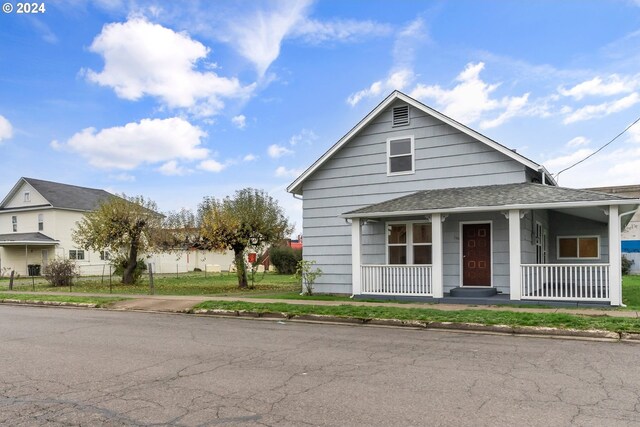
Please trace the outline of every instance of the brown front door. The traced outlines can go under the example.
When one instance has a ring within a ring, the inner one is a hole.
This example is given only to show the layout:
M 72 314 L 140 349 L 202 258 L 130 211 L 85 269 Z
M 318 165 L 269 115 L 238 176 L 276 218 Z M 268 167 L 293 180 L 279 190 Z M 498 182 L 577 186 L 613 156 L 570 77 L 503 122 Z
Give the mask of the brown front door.
M 484 224 L 462 224 L 463 236 L 463 248 L 462 252 L 463 258 L 463 286 L 491 286 L 491 242 L 490 223 Z

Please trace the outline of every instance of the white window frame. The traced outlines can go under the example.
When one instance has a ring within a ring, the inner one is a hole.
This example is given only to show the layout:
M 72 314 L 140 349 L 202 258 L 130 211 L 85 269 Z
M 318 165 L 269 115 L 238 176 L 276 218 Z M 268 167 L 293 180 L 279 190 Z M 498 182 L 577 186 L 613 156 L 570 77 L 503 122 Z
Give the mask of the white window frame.
M 415 146 L 414 135 L 407 135 L 405 136 L 400 136 L 387 139 L 387 176 L 393 176 L 413 174 L 415 173 Z M 390 159 L 393 157 L 401 157 L 408 156 L 408 154 L 397 155 L 391 156 L 390 151 L 392 141 L 407 140 L 405 139 L 410 139 L 411 147 L 411 170 L 404 171 L 398 172 L 391 172 Z
M 73 249 L 69 250 L 69 259 L 77 261 L 84 261 L 85 259 L 85 251 L 82 249 Z M 71 256 L 72 252 L 76 255 L 73 257 Z M 79 257 L 80 254 L 82 254 L 82 257 Z
M 109 251 L 105 250 L 101 250 L 99 256 L 100 254 L 100 260 L 104 261 L 108 261 L 111 259 L 111 255 Z
M 17 215 L 13 215 L 15 216 L 12 216 L 12 231 L 17 233 L 18 229 Z
M 601 240 L 599 235 L 565 235 L 561 236 L 559 235 L 556 239 L 557 260 L 599 260 L 601 257 Z M 582 238 L 586 238 L 590 239 L 595 238 L 597 241 L 597 257 L 581 257 L 579 252 L 580 248 L 579 241 Z M 560 239 L 571 239 L 576 238 L 578 257 L 560 257 Z
M 385 265 L 388 265 L 429 266 L 433 265 L 433 236 L 431 243 L 420 243 L 414 244 L 413 239 L 413 224 L 428 224 L 432 226 L 431 221 L 419 220 L 413 221 L 393 221 L 385 223 Z M 414 258 L 413 247 L 416 246 L 432 246 L 432 264 L 414 264 Z M 393 225 L 404 225 L 406 228 L 407 236 L 406 243 L 389 244 L 388 239 L 388 228 Z M 389 264 L 389 246 L 405 246 L 407 264 Z
M 42 214 L 38 214 L 38 231 L 44 231 L 44 215 Z
M 25 191 L 24 193 L 24 197 L 23 201 L 26 202 L 31 202 L 30 196 L 30 192 L 29 191 Z

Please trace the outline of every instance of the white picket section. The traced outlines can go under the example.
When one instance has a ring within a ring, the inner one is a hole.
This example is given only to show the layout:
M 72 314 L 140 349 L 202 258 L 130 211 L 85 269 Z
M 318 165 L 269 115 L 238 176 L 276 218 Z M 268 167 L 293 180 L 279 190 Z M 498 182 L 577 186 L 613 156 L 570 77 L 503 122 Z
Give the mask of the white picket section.
M 382 295 L 425 296 L 433 296 L 432 279 L 432 265 L 361 265 L 361 294 Z
M 545 300 L 588 301 L 610 301 L 609 270 L 609 264 L 525 264 L 521 265 L 522 273 L 522 299 Z

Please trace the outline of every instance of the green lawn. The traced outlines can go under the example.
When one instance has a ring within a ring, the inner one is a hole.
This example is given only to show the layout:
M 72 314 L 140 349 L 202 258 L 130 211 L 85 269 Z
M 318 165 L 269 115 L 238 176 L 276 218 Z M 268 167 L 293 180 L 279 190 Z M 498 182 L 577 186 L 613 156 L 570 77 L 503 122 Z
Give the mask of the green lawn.
M 352 306 L 348 305 L 334 306 L 302 305 L 279 303 L 255 303 L 216 301 L 207 301 L 197 305 L 194 309 L 216 309 L 261 312 L 275 312 L 293 315 L 315 314 L 366 319 L 389 319 L 414 320 L 432 322 L 449 322 L 472 323 L 491 325 L 555 327 L 553 328 L 586 330 L 593 329 L 617 332 L 640 332 L 640 322 L 636 319 L 607 317 L 603 316 L 595 317 L 555 313 L 519 313 L 504 311 L 471 310 L 443 311 L 426 308 L 422 309 L 410 308 L 372 306 Z
M 627 308 L 631 309 L 640 310 L 640 275 L 628 275 L 623 277 L 623 287 L 622 291 L 623 297 L 623 303 L 627 305 Z
M 155 294 L 162 295 L 223 295 L 230 294 L 257 295 L 261 294 L 294 293 L 300 289 L 300 285 L 292 275 L 281 275 L 273 273 L 257 274 L 253 288 L 247 289 L 238 289 L 237 278 L 234 274 L 216 274 L 200 272 L 188 272 L 190 273 L 158 275 L 154 276 L 154 284 Z M 146 294 L 150 293 L 149 279 L 146 275 L 137 285 L 123 285 L 119 283 L 119 277 L 112 277 L 112 287 L 109 283 L 109 278 L 93 277 L 83 277 L 76 280 L 71 288 L 72 292 L 101 293 Z M 45 291 L 70 292 L 70 287 L 50 287 L 43 278 L 20 278 L 14 282 L 14 291 Z M 4 279 L 0 283 L 0 289 L 8 290 L 8 280 Z
M 104 307 L 118 301 L 124 300 L 127 298 L 105 297 L 88 297 L 64 295 L 38 295 L 28 294 L 6 293 L 0 296 L 0 302 L 8 300 L 31 301 L 61 302 L 94 304 L 98 307 Z

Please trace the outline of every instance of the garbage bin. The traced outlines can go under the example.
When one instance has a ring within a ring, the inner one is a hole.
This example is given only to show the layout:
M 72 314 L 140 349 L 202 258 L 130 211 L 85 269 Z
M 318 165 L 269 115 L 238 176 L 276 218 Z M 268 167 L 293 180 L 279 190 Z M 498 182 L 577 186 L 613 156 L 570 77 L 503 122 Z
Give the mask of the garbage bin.
M 28 267 L 28 275 L 31 276 L 40 276 L 40 272 L 41 266 L 37 264 L 29 264 Z

